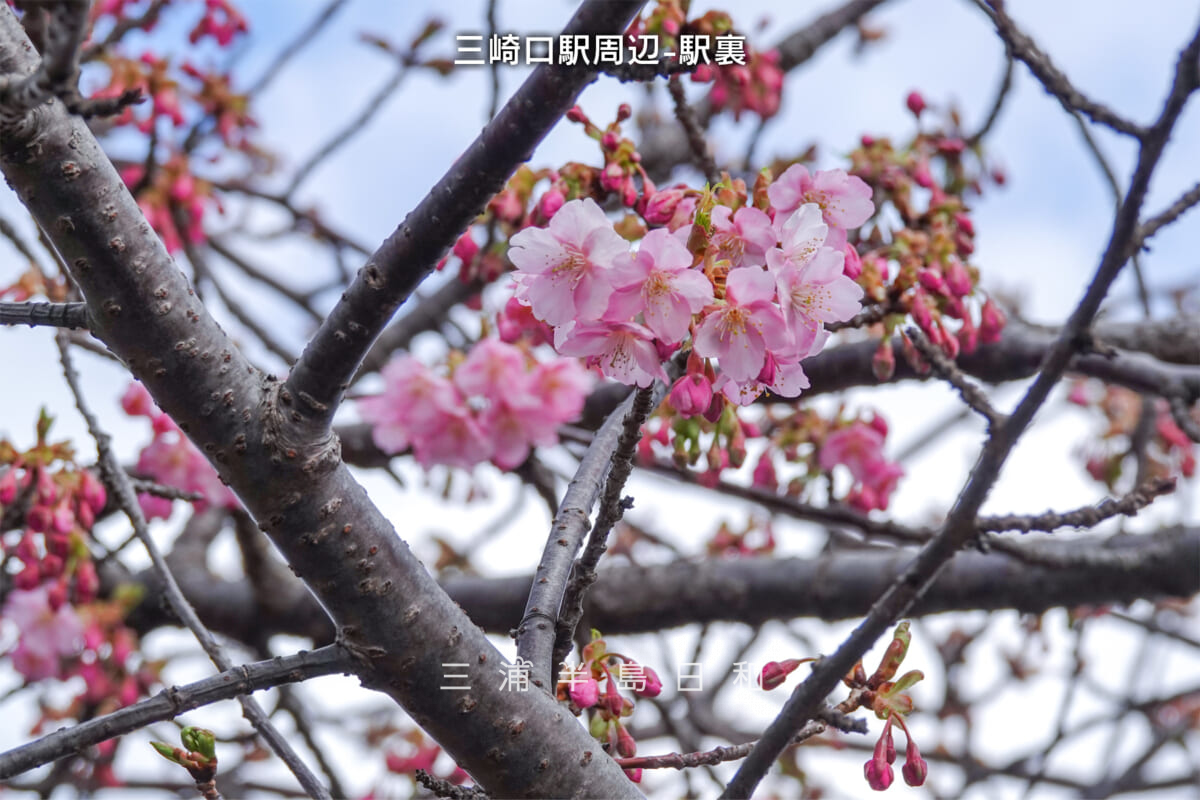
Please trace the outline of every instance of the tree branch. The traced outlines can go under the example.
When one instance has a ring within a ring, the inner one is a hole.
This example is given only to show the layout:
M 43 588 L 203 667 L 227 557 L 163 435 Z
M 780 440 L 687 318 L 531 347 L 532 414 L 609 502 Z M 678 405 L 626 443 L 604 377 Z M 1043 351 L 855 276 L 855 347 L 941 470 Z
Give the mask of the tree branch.
M 130 733 L 153 723 L 172 719 L 188 711 L 264 689 L 350 670 L 351 662 L 346 653 L 336 646 L 330 645 L 311 652 L 303 651 L 293 655 L 237 666 L 185 686 L 166 688 L 154 696 L 113 712 L 46 735 L 37 740 L 0 754 L 0 780 L 4 780 L 115 737 Z
M 64 303 L 26 302 L 15 303 L 7 302 L 0 302 L 0 325 L 50 326 L 69 329 L 87 329 L 88 323 L 86 304 L 81 302 Z
M 912 606 L 958 549 L 975 536 L 975 518 L 1013 447 L 1064 372 L 1085 336 L 1106 293 L 1134 249 L 1139 215 L 1151 177 L 1186 101 L 1195 87 L 1200 66 L 1200 30 L 1196 31 L 1179 56 L 1172 86 L 1159 118 L 1142 138 L 1137 163 L 1126 195 L 1114 218 L 1111 235 L 1093 280 L 1043 362 L 1036 378 L 1003 427 L 990 436 L 940 533 L 925 548 L 873 606 L 870 613 L 833 655 L 820 661 L 794 692 L 722 794 L 723 798 L 748 798 L 797 730 L 813 716 L 817 707 L 890 624 Z

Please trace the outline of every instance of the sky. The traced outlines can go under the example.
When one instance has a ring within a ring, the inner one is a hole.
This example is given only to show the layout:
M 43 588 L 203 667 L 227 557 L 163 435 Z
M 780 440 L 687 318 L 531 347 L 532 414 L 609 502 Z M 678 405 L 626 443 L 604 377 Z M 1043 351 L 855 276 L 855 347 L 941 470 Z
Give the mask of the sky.
M 984 15 L 968 0 L 894 0 L 868 19 L 887 36 L 858 55 L 849 36 L 840 38 L 787 80 L 782 114 L 764 131 L 759 156 L 792 155 L 816 141 L 822 167 L 835 167 L 863 133 L 907 138 L 916 125 L 903 100 L 915 88 L 934 106 L 956 105 L 972 129 L 986 115 L 1003 69 L 1003 49 Z M 1055 325 L 1067 315 L 1082 293 L 1106 242 L 1114 202 L 1101 173 L 1081 146 L 1079 129 L 1019 64 L 1012 96 L 992 133 L 989 157 L 1004 168 L 1008 183 L 974 202 L 978 263 L 987 288 L 1022 298 L 1024 313 L 1033 321 Z M 313 173 L 299 196 L 319 207 L 324 218 L 372 247 L 387 236 L 485 124 L 489 74 L 485 68 L 465 68 L 447 79 L 414 73 L 351 144 Z M 448 33 L 479 33 L 485 14 L 482 2 L 351 0 L 307 51 L 283 73 L 256 105 L 263 141 L 294 167 L 312 153 L 391 76 L 392 62 L 358 38 L 363 31 L 404 42 L 431 14 L 447 17 Z M 1194 2 L 1162 0 L 1134 5 L 1114 0 L 1007 0 L 1008 11 L 1083 91 L 1140 122 L 1152 120 L 1160 105 L 1178 50 L 1199 17 Z M 468 506 L 428 498 L 421 473 L 401 463 L 407 491 L 374 474 L 362 478 L 379 503 L 410 522 L 404 534 L 427 559 L 435 532 L 461 542 L 506 513 L 510 524 L 481 555 L 499 572 L 529 572 L 548 522 L 544 509 L 528 501 L 512 516 L 513 483 L 483 469 L 476 477 L 492 498 Z M 1057 393 L 1013 454 L 983 512 L 1034 512 L 1095 502 L 1101 495 L 1074 455 L 1098 424 L 1064 408 Z M 48 330 L 0 330 L 0 370 L 19 377 L 21 390 L 0 394 L 0 435 L 27 444 L 40 404 L 60 415 L 58 433 L 75 437 L 86 452 L 82 426 L 65 391 Z M 983 439 L 982 427 L 971 420 L 910 461 L 892 510 L 902 520 L 926 523 L 950 506 Z M 637 475 L 629 490 L 642 501 L 632 518 L 697 550 L 715 518 L 742 519 L 747 511 Z M 252 0 L 243 4 L 253 30 L 236 57 L 250 83 L 325 3 L 314 0 Z M 850 402 L 881 410 L 892 421 L 891 452 L 895 452 L 958 409 L 952 391 L 931 385 L 856 393 Z M 1200 238 L 1200 213 L 1194 212 L 1155 238 L 1143 262 L 1151 287 L 1195 285 L 1200 275 L 1194 243 Z M 1200 177 L 1200 103 L 1194 102 L 1183 117 L 1151 188 L 1146 209 L 1160 210 Z M 126 383 L 120 371 L 95 359 L 80 357 L 83 373 L 126 461 L 150 438 L 143 422 L 122 418 L 116 403 Z M 733 10 L 735 22 L 769 43 L 836 4 L 741 0 Z M 558 31 L 574 9 L 561 1 L 510 0 L 499 4 L 499 29 L 526 35 Z M 303 247 L 269 248 L 245 245 L 295 286 L 321 285 L 329 276 L 328 265 Z M 594 144 L 575 126 L 561 124 L 537 150 L 532 166 L 595 159 Z M 641 102 L 642 91 L 603 79 L 586 90 L 579 103 L 596 120 L 608 120 L 620 101 Z M 1145 531 L 1164 521 L 1197 521 L 1195 493 L 1186 487 L 1129 525 Z M 987 744 L 998 759 L 1025 739 L 1010 740 L 1013 722 L 999 709 L 981 711 L 980 729 L 1001 731 Z M 719 120 L 710 139 L 718 155 L 742 152 L 753 123 Z M 1127 140 L 1091 127 L 1122 183 L 1128 178 L 1135 153 Z M 300 319 L 287 319 L 268 297 L 252 296 L 265 317 L 291 325 L 282 337 L 297 349 L 309 334 Z M 1003 617 L 993 634 L 997 651 L 1022 646 L 1024 636 L 1015 615 Z M 1179 681 L 1187 663 L 1168 651 L 1152 663 L 1160 687 Z M 850 778 L 838 787 L 844 797 L 868 796 L 858 757 L 846 760 Z M 804 630 L 821 650 L 836 647 L 847 626 L 809 626 Z M 1127 271 L 1113 288 L 1114 316 L 1130 316 L 1133 284 Z M 0 286 L 23 269 L 14 253 L 0 241 Z M 32 236 L 10 192 L 0 193 L 0 212 Z M 1036 682 L 1018 703 L 1048 708 L 1055 695 Z M 801 554 L 816 541 L 796 525 L 783 546 Z M 502 96 L 506 97 L 528 74 L 523 67 L 501 70 Z M 1119 651 L 1127 632 L 1114 625 L 1094 648 Z M 178 666 L 177 682 L 205 674 L 205 663 L 195 661 Z M 1118 684 L 1134 672 L 1124 661 L 1104 672 Z M 1001 389 L 998 405 L 1008 409 L 1019 397 L 1020 386 Z M 981 656 L 976 677 L 981 688 L 996 679 Z M 689 633 L 672 636 L 677 654 L 689 652 Z M 452 56 L 449 34 L 429 48 Z M 161 636 L 163 649 L 180 648 L 185 640 Z M 665 92 L 658 86 L 651 99 L 666 111 Z M 169 41 L 171 20 L 150 41 Z M 264 228 L 273 223 L 270 213 L 254 212 Z M 950 620 L 933 619 L 929 628 L 944 631 Z M 1090 757 L 1064 747 L 1063 759 Z M 460 477 L 452 494 L 460 498 L 467 486 Z M 253 350 L 282 375 L 284 366 Z M 231 546 L 213 558 L 236 559 Z M 570 460 L 550 457 L 552 463 L 569 470 Z M 173 526 L 163 524 L 158 534 L 169 539 Z M 1084 699 L 1076 713 L 1095 712 Z

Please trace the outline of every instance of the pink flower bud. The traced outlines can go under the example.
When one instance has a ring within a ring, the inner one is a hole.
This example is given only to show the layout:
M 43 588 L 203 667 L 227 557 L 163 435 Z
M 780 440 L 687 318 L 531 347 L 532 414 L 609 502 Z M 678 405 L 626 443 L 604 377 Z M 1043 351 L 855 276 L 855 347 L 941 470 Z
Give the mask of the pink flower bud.
M 918 279 L 922 287 L 928 291 L 935 294 L 944 294 L 946 291 L 946 285 L 940 272 L 934 269 L 925 268 L 918 271 Z
M 15 588 L 26 591 L 35 589 L 41 581 L 41 573 L 38 564 L 31 562 L 27 562 L 24 568 L 14 576 L 13 580 Z
M 654 670 L 651 668 L 643 666 L 642 668 L 645 681 L 645 685 L 640 689 L 635 689 L 635 694 L 641 697 L 656 697 L 660 695 L 663 687 L 662 681 Z
M 947 287 L 954 296 L 961 297 L 970 293 L 972 289 L 970 276 L 965 266 L 957 259 L 952 259 L 945 268 L 944 275 Z
M 599 701 L 599 683 L 593 678 L 589 677 L 585 680 L 572 682 L 569 686 L 568 693 L 573 703 L 581 709 L 591 708 Z
M 710 408 L 713 398 L 713 393 L 711 384 L 703 374 L 684 374 L 672 387 L 669 397 L 670 404 L 684 417 L 689 417 L 703 413 Z
M 540 209 L 544 217 L 548 219 L 552 218 L 562 206 L 565 202 L 565 197 L 562 191 L 556 187 L 552 187 L 543 195 L 540 205 Z
M 864 774 L 869 785 L 874 791 L 884 791 L 891 785 L 894 779 L 894 774 L 891 766 L 885 761 L 879 761 L 875 759 L 871 759 L 864 764 Z
M 980 316 L 979 337 L 983 343 L 994 343 L 999 340 L 1006 323 L 1006 315 L 989 297 L 982 307 Z
M 932 322 L 932 313 L 930 308 L 929 297 L 925 292 L 918 290 L 914 295 L 910 307 L 910 313 L 913 319 L 921 329 L 927 333 L 931 333 L 933 327 Z
M 44 505 L 39 504 L 30 508 L 26 515 L 26 524 L 31 531 L 38 532 L 44 532 L 50 527 L 52 520 L 52 513 L 51 509 Z
M 640 783 L 642 779 L 643 769 L 639 767 L 640 768 L 629 769 L 625 769 L 624 772 L 631 781 L 635 783 Z
M 911 91 L 906 98 L 906 106 L 918 119 L 927 106 L 922 95 L 916 91 Z
M 47 593 L 47 602 L 51 611 L 57 612 L 66 603 L 67 597 L 67 588 L 64 582 L 60 580 L 55 582 L 50 585 Z
M 617 729 L 617 751 L 620 757 L 627 758 L 631 758 L 636 755 L 637 747 L 636 742 L 632 736 L 623 725 L 619 725 Z
M 797 659 L 788 659 L 782 662 L 771 661 L 765 664 L 759 676 L 759 684 L 763 690 L 769 691 L 783 684 L 787 678 L 802 662 Z
M 651 195 L 646 205 L 643 216 L 649 225 L 666 225 L 672 220 L 679 205 L 686 195 L 686 190 L 677 188 L 658 191 Z
M 906 761 L 902 768 L 902 775 L 907 784 L 914 787 L 924 785 L 928 772 L 928 764 L 921 756 L 915 743 L 909 738 L 906 750 Z
M 56 506 L 52 515 L 51 524 L 52 529 L 56 532 L 65 535 L 71 532 L 75 525 L 75 516 L 68 503 L 65 500 Z
M 75 586 L 77 602 L 86 603 L 90 602 L 95 598 L 99 588 L 99 580 L 94 563 L 90 561 L 82 561 L 76 569 L 76 582 Z
M 889 431 L 889 427 L 885 418 L 877 414 L 874 414 L 868 425 L 883 437 L 887 436 Z
M 752 482 L 753 486 L 773 491 L 778 488 L 778 480 L 773 461 L 769 452 L 764 452 L 760 457 L 753 472 Z
M 80 474 L 80 495 L 83 501 L 94 514 L 100 514 L 105 507 L 107 502 L 106 488 L 89 470 L 82 470 Z
M 854 245 L 847 243 L 844 249 L 845 254 L 843 271 L 846 276 L 856 281 L 862 272 L 862 261 Z
M 476 243 L 471 234 L 470 227 L 458 239 L 452 249 L 453 254 L 457 257 L 465 264 L 470 264 L 474 259 L 480 249 L 479 245 Z
M 620 138 L 614 131 L 606 131 L 601 138 L 601 145 L 605 150 L 612 151 L 617 149 L 620 143 Z

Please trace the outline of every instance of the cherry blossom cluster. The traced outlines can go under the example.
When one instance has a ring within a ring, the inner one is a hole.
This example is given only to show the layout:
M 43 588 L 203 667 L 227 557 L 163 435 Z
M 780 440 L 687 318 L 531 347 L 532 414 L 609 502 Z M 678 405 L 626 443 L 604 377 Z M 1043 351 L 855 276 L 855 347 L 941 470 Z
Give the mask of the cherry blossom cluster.
M 133 382 L 121 399 L 122 409 L 131 416 L 144 416 L 152 422 L 153 440 L 140 452 L 136 468 L 138 473 L 162 485 L 201 495 L 201 499 L 193 501 L 196 511 L 202 511 L 211 505 L 229 508 L 241 507 L 236 498 L 222 482 L 208 460 L 187 438 L 172 419 L 158 408 L 142 384 Z M 147 519 L 164 518 L 171 516 L 172 500 L 142 492 L 138 498 L 143 513 Z
M 638 745 L 622 721 L 633 713 L 635 701 L 622 693 L 622 688 L 636 697 L 656 697 L 662 692 L 662 683 L 654 670 L 618 652 L 610 651 L 600 633 L 593 629 L 590 642 L 583 649 L 580 664 L 572 669 L 564 665 L 557 687 L 557 696 L 577 715 L 585 710 L 591 710 L 590 732 L 614 758 L 633 758 Z M 633 782 L 640 782 L 642 775 L 641 767 L 624 770 Z
M 3 535 L 3 551 L 22 566 L 13 577 L 13 585 L 19 590 L 31 591 L 44 586 L 47 600 L 56 612 L 68 602 L 86 603 L 95 598 L 100 583 L 86 542 L 93 524 L 106 505 L 107 493 L 101 482 L 88 470 L 74 465 L 72 447 L 66 442 L 51 443 L 46 437 L 54 420 L 43 412 L 38 420 L 36 445 L 20 453 L 7 440 L 0 443 L 0 478 L 0 517 L 16 511 L 9 519 L 24 522 L 24 529 Z
M 510 238 L 509 258 L 515 266 L 516 298 L 530 307 L 535 317 L 553 327 L 558 352 L 590 359 L 607 377 L 643 387 L 667 377 L 662 363 L 691 335 L 692 349 L 700 358 L 720 361 L 720 376 L 708 387 L 708 375 L 695 371 L 689 380 L 698 392 L 707 388 L 740 405 L 749 404 L 766 389 L 789 398 L 809 385 L 799 361 L 819 351 L 827 338 L 824 323 L 849 320 L 861 307 L 862 290 L 846 272 L 846 231 L 864 223 L 874 211 L 867 185 L 839 170 L 813 174 L 796 164 L 756 196 L 765 208 L 746 205 L 745 187 L 702 192 L 693 227 L 650 229 L 634 252 L 591 198 L 566 202 L 544 228 L 526 228 Z
M 525 462 L 533 446 L 557 444 L 559 425 L 577 419 L 592 383 L 591 377 L 574 359 L 535 360 L 525 348 L 490 337 L 478 341 L 465 356 L 454 356 L 440 373 L 409 354 L 395 357 L 381 370 L 385 388 L 381 394 L 358 401 L 362 418 L 372 425 L 374 443 L 387 454 L 411 450 L 422 466 L 445 465 L 468 469 L 488 460 L 503 469 L 512 469 Z
M 1068 395 L 1069 402 L 1098 412 L 1104 417 L 1105 426 L 1083 451 L 1087 471 L 1092 478 L 1103 483 L 1111 490 L 1120 482 L 1135 455 L 1131 449 L 1131 442 L 1140 423 L 1143 407 L 1142 396 L 1132 390 L 1089 379 L 1079 379 L 1073 383 Z M 1153 426 L 1145 452 L 1148 479 L 1164 478 L 1175 474 L 1189 479 L 1196 474 L 1196 445 L 1174 419 L 1166 400 L 1159 398 L 1152 404 Z M 1200 427 L 1200 419 L 1192 412 L 1192 422 Z

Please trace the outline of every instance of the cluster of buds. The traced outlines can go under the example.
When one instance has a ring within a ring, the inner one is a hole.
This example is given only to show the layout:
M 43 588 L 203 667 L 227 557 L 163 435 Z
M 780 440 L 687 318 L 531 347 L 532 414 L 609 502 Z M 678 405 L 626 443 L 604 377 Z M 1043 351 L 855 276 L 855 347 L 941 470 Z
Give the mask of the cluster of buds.
M 700 64 L 692 74 L 692 80 L 698 83 L 713 82 L 709 97 L 714 111 L 732 110 L 735 119 L 740 119 L 743 112 L 750 111 L 765 120 L 775 115 L 780 109 L 784 74 L 780 66 L 778 50 L 759 51 L 746 44 L 744 63 L 720 65 Z M 707 18 L 718 12 L 709 12 Z
M 194 44 L 206 37 L 212 37 L 220 48 L 228 47 L 237 35 L 248 31 L 247 21 L 238 9 L 228 0 L 204 0 L 204 14 L 189 34 L 189 41 Z
M 147 220 L 159 235 L 168 251 L 174 254 L 182 249 L 185 241 L 194 244 L 204 240 L 204 217 L 210 204 L 215 204 L 219 212 L 222 209 L 210 183 L 194 176 L 191 171 L 189 159 L 180 153 L 163 164 L 154 166 L 148 180 L 142 164 L 130 165 L 121 170 L 121 176 L 127 185 L 136 192 L 137 203 Z M 183 231 L 177 223 L 176 211 L 182 219 Z
M 892 765 L 897 759 L 892 730 L 893 725 L 898 725 L 906 735 L 906 759 L 901 771 L 905 782 L 911 786 L 923 785 L 928 773 L 928 765 L 922 757 L 903 718 L 913 710 L 913 701 L 906 691 L 925 677 L 920 671 L 912 669 L 893 681 L 907 653 L 911 640 L 908 621 L 903 621 L 898 625 L 875 672 L 868 678 L 861 662 L 842 680 L 852 691 L 850 698 L 838 706 L 838 710 L 847 713 L 857 708 L 864 707 L 871 709 L 885 724 L 872 756 L 864 765 L 864 773 L 869 786 L 876 791 L 886 790 L 894 780 Z
M 245 149 L 249 147 L 248 134 L 259 125 L 249 113 L 249 95 L 236 93 L 232 89 L 229 74 L 202 71 L 186 60 L 180 68 L 184 73 L 199 83 L 199 88 L 192 93 L 192 99 L 200 105 L 205 113 L 215 121 L 215 129 L 227 147 L 235 149 Z
M 889 504 L 890 496 L 904 470 L 897 464 L 888 460 L 882 452 L 888 429 L 887 422 L 876 414 L 868 423 L 858 420 L 832 430 L 821 443 L 818 455 L 818 464 L 828 474 L 841 464 L 848 469 L 854 482 L 843 502 L 862 511 L 885 510 Z
M 1081 407 L 1094 409 L 1104 416 L 1105 426 L 1087 447 L 1086 468 L 1090 476 L 1113 490 L 1124 474 L 1130 459 L 1136 457 L 1131 450 L 1131 443 L 1141 419 L 1143 405 L 1141 395 L 1129 389 L 1089 379 L 1077 379 L 1069 390 L 1068 401 Z M 1196 474 L 1195 444 L 1175 420 L 1166 400 L 1159 398 L 1153 404 L 1154 425 L 1145 452 L 1149 480 L 1174 475 L 1190 478 Z M 1200 427 L 1200 420 L 1193 411 L 1192 422 Z
M 711 536 L 706 545 L 706 550 L 710 556 L 737 557 L 748 557 L 770 555 L 775 551 L 776 541 L 773 529 L 769 520 L 763 523 L 750 518 L 740 530 L 736 530 L 727 522 L 722 522 L 715 533 Z
M 568 111 L 566 117 L 569 121 L 581 124 L 588 136 L 599 142 L 604 160 L 604 165 L 599 171 L 597 182 L 604 196 L 617 196 L 626 208 L 644 207 L 647 200 L 654 192 L 655 188 L 641 165 L 641 156 L 632 140 L 622 136 L 620 125 L 632 116 L 632 108 L 624 103 L 619 106 L 615 120 L 602 129 L 593 123 L 578 105 Z
M 182 126 L 185 121 L 178 82 L 170 75 L 170 61 L 147 51 L 138 60 L 110 53 L 102 57 L 102 61 L 109 69 L 109 81 L 107 85 L 94 93 L 93 98 L 118 98 L 130 90 L 138 90 L 151 100 L 149 112 L 136 114 L 134 106 L 128 106 L 112 120 L 117 126 L 133 124 L 139 132 L 146 134 L 155 129 L 160 119 L 167 119 L 173 127 Z
M 108 498 L 104 486 L 90 471 L 74 465 L 71 445 L 65 442 L 51 442 L 46 438 L 54 420 L 43 411 L 38 418 L 36 444 L 22 453 L 7 441 L 0 442 L 0 516 L 7 516 L 10 509 L 18 512 L 12 519 L 25 522 L 14 538 L 7 536 L 1 540 L 5 554 L 16 559 L 23 566 L 12 578 L 16 589 L 30 591 L 45 583 L 50 611 L 57 612 L 68 600 L 85 604 L 95 598 L 99 585 L 96 569 L 91 559 L 87 538 L 95 520 L 105 507 Z
M 878 229 L 859 244 L 860 282 L 869 298 L 889 311 L 874 369 L 881 380 L 889 378 L 895 366 L 891 334 L 902 327 L 906 314 L 950 358 L 998 340 L 1006 321 L 1003 311 L 989 298 L 977 297 L 978 270 L 969 261 L 975 249 L 975 230 L 964 197 L 967 192 L 980 193 L 982 179 L 958 130 L 920 130 L 905 147 L 895 147 L 889 139 L 864 136 L 860 147 L 851 154 L 852 172 L 874 188 L 877 198 L 894 208 L 902 224 L 887 237 Z M 928 369 L 902 331 L 905 356 L 919 369 Z M 911 93 L 906 104 L 918 117 L 929 108 L 919 93 Z
M 169 416 L 157 408 L 144 386 L 136 382 L 130 385 L 121 399 L 122 409 L 131 416 L 144 416 L 152 422 L 153 440 L 141 451 L 136 467 L 137 472 L 165 486 L 200 495 L 200 499 L 193 501 L 196 511 L 203 511 L 210 505 L 231 508 L 240 507 L 236 497 L 223 483 L 207 459 L 188 439 Z M 142 492 L 138 497 L 143 514 L 149 519 L 170 517 L 173 501 Z
M 557 686 L 557 697 L 576 714 L 589 709 L 591 714 L 589 731 L 614 758 L 633 758 L 638 745 L 622 721 L 633 713 L 635 704 L 632 698 L 622 693 L 622 688 L 637 697 L 656 697 L 662 692 L 662 683 L 654 670 L 618 652 L 610 651 L 600 633 L 593 629 L 590 643 L 583 648 L 580 665 L 572 669 L 564 665 Z M 641 767 L 625 770 L 632 781 L 640 782 L 642 775 Z
M 451 353 L 444 376 L 410 355 L 395 356 L 381 371 L 386 386 L 381 394 L 358 401 L 363 419 L 372 425 L 373 441 L 387 454 L 399 453 L 411 448 L 418 462 L 427 467 L 438 464 L 468 469 L 489 460 L 502 469 L 512 469 L 525 462 L 533 446 L 557 444 L 559 425 L 578 418 L 593 378 L 573 359 L 556 358 L 545 362 L 536 361 L 527 349 L 489 337 L 478 341 L 467 354 Z

